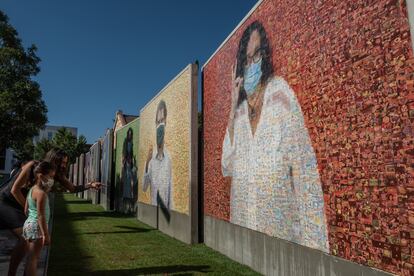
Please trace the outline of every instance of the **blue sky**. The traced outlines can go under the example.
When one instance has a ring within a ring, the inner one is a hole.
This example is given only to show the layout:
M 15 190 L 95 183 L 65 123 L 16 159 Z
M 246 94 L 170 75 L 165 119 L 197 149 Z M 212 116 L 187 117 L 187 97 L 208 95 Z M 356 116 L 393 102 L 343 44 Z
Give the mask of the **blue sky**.
M 33 43 L 38 47 L 38 56 L 43 60 L 40 64 L 41 71 L 35 79 L 40 83 L 44 99 L 48 107 L 48 117 L 50 125 L 65 125 L 79 128 L 77 133 L 85 135 L 89 143 L 93 143 L 112 125 L 116 110 L 120 109 L 126 114 L 139 114 L 139 110 L 161 89 L 188 64 L 197 60 L 203 65 L 258 0 L 160 0 L 156 1 L 122 0 L 73 0 L 67 1 L 47 0 L 1 0 L 0 7 L 9 17 L 11 23 L 17 30 L 26 48 Z

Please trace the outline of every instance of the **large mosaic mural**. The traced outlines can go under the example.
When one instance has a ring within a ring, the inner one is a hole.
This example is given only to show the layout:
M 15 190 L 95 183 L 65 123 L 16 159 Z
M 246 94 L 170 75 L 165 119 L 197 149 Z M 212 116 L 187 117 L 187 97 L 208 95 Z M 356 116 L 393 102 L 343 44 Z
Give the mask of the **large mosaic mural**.
M 141 110 L 140 116 L 141 120 L 140 137 L 140 163 L 139 178 L 141 181 L 139 187 L 139 202 L 157 206 L 165 207 L 164 209 L 176 211 L 185 214 L 189 215 L 190 173 L 190 163 L 191 103 L 191 93 L 192 67 L 188 66 L 155 97 Z
M 342 257 L 349 260 L 391 272 L 408 275 L 414 271 L 414 182 L 413 178 L 414 144 L 413 126 L 414 118 L 414 62 L 405 1 L 284 1 L 264 0 L 230 36 L 203 68 L 204 148 L 204 213 L 210 216 Z
M 139 138 L 139 130 L 140 120 L 137 118 L 116 132 L 116 141 L 115 172 L 115 205 L 118 211 L 133 212 L 135 208 L 138 194 L 138 160 Z

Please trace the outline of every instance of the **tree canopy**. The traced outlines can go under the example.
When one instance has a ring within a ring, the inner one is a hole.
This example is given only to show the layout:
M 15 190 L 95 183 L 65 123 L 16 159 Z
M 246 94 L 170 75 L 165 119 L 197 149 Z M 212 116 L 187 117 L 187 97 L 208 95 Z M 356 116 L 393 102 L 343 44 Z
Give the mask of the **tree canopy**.
M 89 146 L 87 143 L 85 136 L 81 135 L 78 138 L 65 128 L 63 127 L 58 130 L 56 134 L 52 140 L 42 139 L 35 145 L 34 150 L 34 158 L 39 160 L 43 159 L 48 151 L 53 148 L 59 148 L 63 150 L 68 154 L 69 158 L 69 162 L 74 163 L 76 158 L 81 154 L 89 151 Z
M 42 94 L 39 84 L 32 79 L 40 72 L 39 64 L 40 59 L 36 54 L 37 47 L 33 45 L 26 50 L 22 45 L 17 32 L 9 22 L 8 17 L 0 10 L 0 130 L 0 148 L 6 148 L 10 147 L 21 151 L 28 146 L 29 142 L 47 122 L 47 108 L 42 98 Z

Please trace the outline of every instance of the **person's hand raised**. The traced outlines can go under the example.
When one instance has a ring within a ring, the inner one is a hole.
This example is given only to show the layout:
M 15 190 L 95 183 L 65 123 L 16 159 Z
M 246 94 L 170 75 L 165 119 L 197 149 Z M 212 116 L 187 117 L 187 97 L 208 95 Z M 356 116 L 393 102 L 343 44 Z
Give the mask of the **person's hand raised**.
M 148 167 L 149 163 L 152 158 L 153 154 L 153 146 L 151 145 L 148 152 L 146 162 L 145 168 L 145 172 L 148 172 Z
M 232 67 L 232 75 L 231 94 L 231 112 L 234 113 L 237 107 L 237 104 L 240 96 L 240 92 L 241 86 L 243 82 L 243 77 L 236 77 L 237 71 L 237 65 L 238 67 L 237 60 L 236 62 Z M 230 114 L 233 115 L 235 114 Z
M 237 108 L 237 104 L 239 100 L 241 86 L 243 82 L 243 77 L 236 77 L 237 73 L 237 67 L 238 65 L 237 60 L 236 62 L 232 67 L 232 74 L 231 95 L 231 107 L 229 115 L 228 126 L 228 128 L 230 136 L 231 143 L 233 143 L 234 129 L 234 121 L 235 115 Z

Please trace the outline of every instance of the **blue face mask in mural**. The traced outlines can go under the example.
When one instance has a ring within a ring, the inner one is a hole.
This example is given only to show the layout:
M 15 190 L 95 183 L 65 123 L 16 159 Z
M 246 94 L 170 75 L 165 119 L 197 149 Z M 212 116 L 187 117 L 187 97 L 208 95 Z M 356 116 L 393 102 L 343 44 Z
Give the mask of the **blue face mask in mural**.
M 261 59 L 256 63 L 253 62 L 250 66 L 245 69 L 244 76 L 244 83 L 243 85 L 246 92 L 248 96 L 252 95 L 260 81 L 262 74 L 261 67 L 262 63 L 262 59 Z
M 157 145 L 160 146 L 164 141 L 165 127 L 165 123 L 160 123 L 162 124 L 159 124 L 156 131 L 157 137 Z

